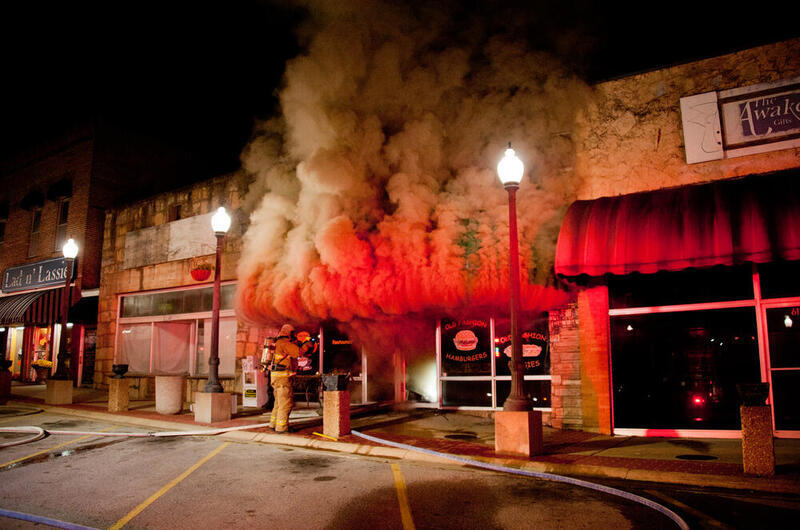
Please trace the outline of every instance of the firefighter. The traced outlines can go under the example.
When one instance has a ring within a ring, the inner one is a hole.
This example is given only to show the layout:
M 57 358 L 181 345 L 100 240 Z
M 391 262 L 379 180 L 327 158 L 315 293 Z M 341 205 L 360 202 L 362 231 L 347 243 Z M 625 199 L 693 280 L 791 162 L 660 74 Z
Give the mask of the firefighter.
M 276 339 L 274 356 L 270 368 L 270 378 L 275 401 L 270 418 L 270 427 L 279 433 L 288 432 L 288 419 L 293 406 L 293 377 L 295 373 L 297 358 L 311 348 L 312 344 L 309 340 L 301 345 L 297 345 L 294 333 L 294 327 L 286 323 L 281 329 Z

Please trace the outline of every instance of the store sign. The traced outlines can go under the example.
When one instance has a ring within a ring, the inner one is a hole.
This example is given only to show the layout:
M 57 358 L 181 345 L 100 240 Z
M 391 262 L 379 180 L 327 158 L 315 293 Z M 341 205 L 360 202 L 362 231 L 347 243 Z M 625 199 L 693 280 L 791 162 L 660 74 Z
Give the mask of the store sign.
M 526 375 L 543 375 L 548 373 L 549 362 L 548 337 L 542 333 L 535 331 L 525 331 L 521 333 L 522 359 L 523 365 Z M 507 335 L 502 337 L 496 337 L 495 342 L 496 356 L 500 357 L 501 352 L 510 361 L 512 354 L 511 336 Z
M 3 293 L 9 293 L 36 289 L 58 285 L 62 285 L 66 282 L 67 267 L 66 258 L 57 258 L 5 269 L 3 274 L 2 289 Z M 73 267 L 73 279 L 76 267 Z
M 778 90 L 760 94 L 756 97 L 738 98 L 734 97 L 727 100 L 720 100 L 726 147 L 733 148 L 747 144 L 772 142 L 789 137 L 800 134 L 800 87 L 794 87 L 789 90 L 782 91 Z
M 791 148 L 800 147 L 800 77 L 786 80 L 715 92 L 710 92 L 681 98 L 680 102 L 686 159 L 689 164 Z
M 442 320 L 442 356 L 447 361 L 459 363 L 486 362 L 489 358 L 489 320 L 475 319 L 468 320 Z

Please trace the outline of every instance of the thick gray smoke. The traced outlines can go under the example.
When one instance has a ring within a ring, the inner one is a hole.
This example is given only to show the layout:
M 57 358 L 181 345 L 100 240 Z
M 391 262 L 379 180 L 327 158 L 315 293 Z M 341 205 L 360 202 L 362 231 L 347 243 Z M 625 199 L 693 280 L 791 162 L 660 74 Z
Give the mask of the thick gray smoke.
M 508 196 L 497 178 L 496 166 L 509 140 L 527 167 L 518 195 L 518 204 L 524 309 L 544 309 L 564 301 L 565 294 L 548 286 L 558 222 L 573 196 L 573 133 L 591 90 L 549 55 L 529 49 L 522 39 L 489 30 L 503 24 L 442 9 L 441 3 L 371 2 L 308 2 L 311 19 L 304 29 L 307 51 L 288 63 L 280 96 L 281 116 L 261 124 L 243 155 L 244 169 L 256 177 L 248 200 L 252 210 L 239 267 L 238 310 L 243 317 L 254 323 L 338 321 L 342 329 L 363 337 L 383 335 L 387 344 L 401 343 L 411 320 L 422 330 L 440 316 L 483 311 L 506 312 L 508 305 Z

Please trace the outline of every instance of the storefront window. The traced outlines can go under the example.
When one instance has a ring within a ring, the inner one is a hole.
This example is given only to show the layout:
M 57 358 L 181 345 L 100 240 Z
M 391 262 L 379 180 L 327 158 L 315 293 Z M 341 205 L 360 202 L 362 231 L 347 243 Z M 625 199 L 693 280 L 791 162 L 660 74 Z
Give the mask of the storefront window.
M 213 302 L 213 287 L 190 289 L 147 294 L 126 296 L 122 298 L 121 317 L 125 318 L 168 315 L 175 314 L 186 314 L 211 311 Z M 221 285 L 220 296 L 220 310 L 233 309 L 235 293 L 235 284 Z
M 523 394 L 531 401 L 533 408 L 549 408 L 551 405 L 550 401 L 551 389 L 551 380 L 525 380 L 523 383 Z M 501 380 L 496 382 L 497 406 L 501 408 L 510 394 L 511 384 L 510 380 Z
M 350 373 L 353 377 L 361 374 L 361 357 L 349 338 L 344 334 L 334 328 L 326 326 L 323 330 L 323 373 Z M 304 372 L 316 373 L 318 369 L 319 359 L 319 353 L 310 355 L 310 364 Z
M 441 340 L 442 376 L 491 375 L 491 339 L 489 319 L 468 319 L 466 320 L 441 320 Z
M 203 287 L 153 293 L 122 296 L 120 307 L 120 335 L 118 341 L 118 362 L 127 362 L 131 374 L 171 374 L 206 375 L 208 371 L 208 357 L 211 350 L 211 331 L 212 287 Z M 232 313 L 235 284 L 222 285 L 220 304 L 225 313 L 220 316 L 218 353 L 220 361 L 218 373 L 222 376 L 234 376 L 236 367 L 236 335 L 238 324 Z
M 757 265 L 760 279 L 761 295 L 762 299 L 789 297 L 800 296 L 800 262 L 796 261 L 791 261 L 787 262 L 778 262 Z
M 612 370 L 615 428 L 696 429 L 740 429 L 739 400 L 736 384 L 760 381 L 755 310 L 751 307 L 617 316 L 611 317 Z
M 550 363 L 548 343 L 548 320 L 546 316 L 533 318 L 522 318 L 520 336 L 522 347 L 522 358 L 524 369 L 524 375 L 550 375 Z M 497 319 L 495 323 L 495 346 L 494 351 L 497 375 L 510 375 L 509 363 L 512 354 L 511 349 L 510 321 Z
M 442 381 L 442 404 L 445 406 L 461 406 L 492 407 L 492 389 L 490 380 L 482 381 L 457 381 Z
M 189 369 L 190 344 L 189 339 L 191 335 L 192 322 L 162 322 L 155 324 L 155 339 L 153 345 L 153 372 L 157 374 L 180 374 L 187 373 Z
M 510 323 L 509 319 L 442 319 L 440 328 L 441 386 L 442 406 L 500 408 L 510 393 L 511 375 L 509 364 L 511 357 L 511 344 Z M 522 389 L 530 399 L 534 408 L 550 408 L 550 369 L 547 313 L 537 315 L 525 315 L 521 320 L 520 331 L 525 381 Z
M 119 346 L 120 349 L 118 363 L 129 365 L 129 371 L 133 373 L 148 373 L 150 370 L 150 360 L 151 338 L 152 325 L 148 323 L 146 324 L 136 324 L 126 325 L 121 327 Z

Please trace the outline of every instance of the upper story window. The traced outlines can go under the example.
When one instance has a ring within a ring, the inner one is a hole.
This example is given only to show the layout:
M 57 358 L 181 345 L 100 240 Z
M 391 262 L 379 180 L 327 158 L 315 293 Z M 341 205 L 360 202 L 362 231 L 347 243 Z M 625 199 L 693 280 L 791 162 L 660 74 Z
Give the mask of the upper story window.
M 69 212 L 69 199 L 64 199 L 59 202 L 57 222 L 56 226 L 55 245 L 55 251 L 61 251 L 63 246 L 67 240 L 68 214 Z
M 28 257 L 32 257 L 37 255 L 38 251 L 39 237 L 41 221 L 41 207 L 34 207 L 31 211 L 31 225 L 28 254 Z

